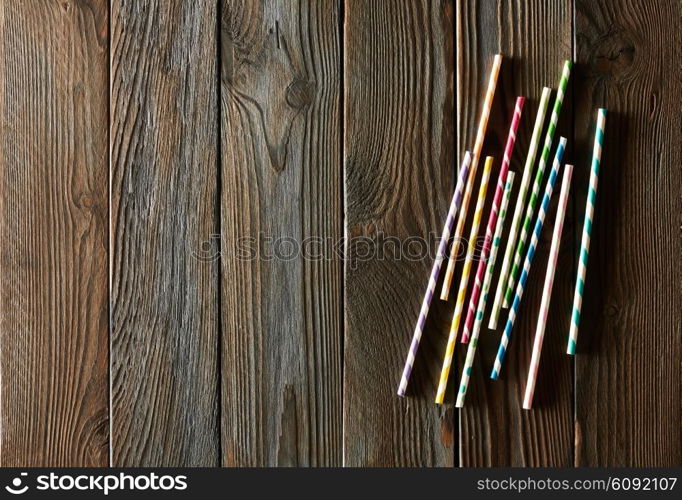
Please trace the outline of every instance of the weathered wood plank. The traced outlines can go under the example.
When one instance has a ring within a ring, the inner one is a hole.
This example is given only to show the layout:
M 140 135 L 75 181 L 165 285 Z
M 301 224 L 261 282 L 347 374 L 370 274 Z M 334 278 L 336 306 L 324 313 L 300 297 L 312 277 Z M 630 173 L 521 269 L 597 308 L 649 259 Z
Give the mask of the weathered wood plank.
M 452 410 L 435 406 L 434 401 L 452 308 L 437 299 L 426 327 L 406 398 L 398 398 L 396 391 L 436 249 L 427 257 L 413 259 L 395 253 L 396 243 L 405 250 L 412 236 L 415 250 L 421 246 L 415 238 L 427 238 L 431 232 L 439 238 L 454 184 L 454 13 L 451 1 L 379 2 L 352 0 L 345 2 L 344 66 L 345 84 L 344 162 L 347 252 L 345 270 L 344 442 L 344 463 L 349 466 L 445 466 L 454 464 L 455 442 Z
M 107 57 L 108 10 L 106 1 L 68 3 L 29 1 L 0 3 L 0 299 L 0 413 L 1 419 L 0 466 L 104 466 L 108 465 L 107 203 L 108 176 L 107 113 L 108 106 Z
M 218 264 L 198 258 L 216 227 L 217 192 L 217 10 L 215 1 L 113 1 L 111 7 L 111 310 L 112 460 L 115 466 L 210 466 L 219 464 L 218 395 Z
M 650 2 L 580 1 L 576 3 L 575 37 L 581 99 L 576 99 L 575 134 L 578 149 L 576 219 L 582 225 L 597 107 L 608 108 L 605 137 L 576 360 L 576 464 L 583 466 L 670 466 L 682 463 L 682 404 L 680 400 L 682 348 L 682 268 L 679 258 L 682 252 L 679 218 L 682 211 L 682 155 L 680 149 L 680 51 L 682 32 L 679 3 L 671 1 Z M 577 225 L 576 249 L 580 236 Z
M 487 309 L 465 407 L 460 413 L 460 461 L 462 466 L 565 466 L 572 462 L 573 432 L 572 398 L 573 380 L 572 362 L 563 352 L 564 320 L 569 309 L 572 291 L 571 265 L 572 221 L 567 217 L 540 368 L 532 412 L 521 409 L 531 354 L 553 226 L 557 193 L 545 222 L 541 242 L 535 257 L 500 378 L 497 382 L 489 379 L 491 369 L 509 310 L 503 308 L 496 332 L 488 330 L 487 324 L 491 303 Z M 572 1 L 550 2 L 536 0 L 507 2 L 458 2 L 457 86 L 459 153 L 472 148 L 492 58 L 496 52 L 505 55 L 483 153 L 496 158 L 492 179 L 496 182 L 516 95 L 527 96 L 511 166 L 518 174 L 503 240 L 505 246 L 541 93 L 544 86 L 556 89 L 564 60 L 572 58 Z M 570 91 L 565 101 L 554 144 L 561 134 L 569 138 L 569 149 L 564 159 L 570 160 L 572 128 Z M 451 375 L 450 385 L 457 385 L 461 372 Z M 496 287 L 501 264 L 499 260 L 492 283 Z M 467 349 L 457 347 L 461 365 Z M 548 123 L 555 92 L 553 92 L 547 117 Z
M 266 1 L 223 0 L 222 7 L 222 88 L 221 227 L 222 279 L 222 422 L 223 464 L 229 466 L 341 466 L 342 258 L 332 250 L 342 239 L 341 115 L 340 2 L 332 0 Z

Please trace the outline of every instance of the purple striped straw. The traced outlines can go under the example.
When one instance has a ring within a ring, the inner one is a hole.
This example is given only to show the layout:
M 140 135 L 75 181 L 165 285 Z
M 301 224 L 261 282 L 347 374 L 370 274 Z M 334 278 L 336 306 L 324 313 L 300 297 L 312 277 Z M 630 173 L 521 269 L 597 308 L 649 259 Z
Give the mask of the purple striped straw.
M 461 166 L 458 181 L 450 206 L 428 285 L 410 347 L 398 390 L 397 394 L 402 397 L 405 396 L 406 390 L 427 317 L 435 290 L 438 277 L 442 263 L 446 256 L 446 251 L 451 232 L 454 224 L 455 217 L 461 205 L 464 187 L 466 183 L 469 169 L 471 162 L 471 153 L 467 151 Z

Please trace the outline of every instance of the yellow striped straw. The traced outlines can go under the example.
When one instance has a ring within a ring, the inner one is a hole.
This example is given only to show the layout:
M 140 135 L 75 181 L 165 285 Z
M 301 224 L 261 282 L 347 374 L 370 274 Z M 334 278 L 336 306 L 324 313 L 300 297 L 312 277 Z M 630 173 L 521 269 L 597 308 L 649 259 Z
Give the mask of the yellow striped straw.
M 441 295 L 441 300 L 447 300 L 454 273 L 458 251 L 467 216 L 468 209 L 484 140 L 501 64 L 503 55 L 497 54 L 494 58 L 489 80 L 488 86 L 481 113 L 470 169 L 458 220 L 454 235 L 450 256 L 447 267 L 442 288 Z
M 493 157 L 488 156 L 485 162 L 484 169 L 479 190 L 477 203 L 470 233 L 467 252 L 462 273 L 456 304 L 443 363 L 439 385 L 435 402 L 438 404 L 443 404 L 448 378 L 456 344 L 459 326 L 463 312 L 466 292 L 474 254 L 476 247 L 476 241 L 482 217 L 491 170 L 493 162 Z

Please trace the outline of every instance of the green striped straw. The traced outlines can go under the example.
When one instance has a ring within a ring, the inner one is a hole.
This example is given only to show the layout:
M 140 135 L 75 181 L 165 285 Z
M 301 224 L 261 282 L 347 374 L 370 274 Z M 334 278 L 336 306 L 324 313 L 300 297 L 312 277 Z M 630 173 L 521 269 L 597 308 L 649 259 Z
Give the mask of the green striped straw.
M 504 256 L 493 303 L 488 328 L 493 330 L 497 328 L 506 283 L 509 273 L 516 241 L 521 224 L 529 187 L 540 141 L 551 92 L 551 88 L 545 87 L 542 92 L 524 168 L 514 211 L 510 232 L 508 237 Z
M 606 115 L 606 110 L 602 108 L 598 110 L 592 163 L 582 236 L 581 242 L 581 246 L 576 285 L 574 296 L 572 316 L 570 327 L 567 354 L 574 355 L 576 351 L 577 338 L 580 319 L 582 300 L 591 235 L 592 224 L 598 181 Z
M 456 408 L 462 408 L 463 407 L 469 380 L 472 368 L 485 309 L 492 280 L 495 262 L 500 243 L 515 175 L 513 171 L 508 171 L 498 218 L 496 224 L 494 235 L 486 269 L 486 273 L 481 294 L 478 301 L 477 310 L 473 326 L 472 336 L 468 348 L 464 367 L 462 372 L 460 386 L 456 402 Z
M 520 271 L 520 267 L 526 242 L 537 203 L 545 170 L 549 157 L 554 135 L 561 110 L 573 62 L 566 60 L 564 64 L 561 79 L 558 88 L 550 121 L 546 134 L 542 153 L 535 179 L 533 188 L 515 254 L 512 269 L 507 283 L 507 287 L 504 298 L 503 307 L 508 308 L 511 302 L 513 295 L 513 291 Z

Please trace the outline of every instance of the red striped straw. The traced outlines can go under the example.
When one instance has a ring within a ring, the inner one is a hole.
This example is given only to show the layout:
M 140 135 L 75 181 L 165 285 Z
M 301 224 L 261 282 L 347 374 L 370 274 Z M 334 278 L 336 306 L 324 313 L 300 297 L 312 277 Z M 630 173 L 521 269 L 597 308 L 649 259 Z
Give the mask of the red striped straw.
M 462 338 L 462 343 L 468 343 L 470 334 L 475 316 L 483 278 L 486 268 L 494 231 L 498 215 L 498 211 L 504 190 L 508 169 L 509 171 L 510 161 L 515 145 L 516 136 L 525 100 L 524 96 L 517 97 L 514 111 L 509 131 L 505 150 L 492 207 L 489 217 L 484 241 L 482 254 L 477 269 L 475 281 L 470 300 Z
M 561 190 L 547 268 L 533 348 L 523 405 L 524 409 L 531 410 L 542 347 L 549 309 L 554 279 L 557 263 L 564 219 L 573 169 L 573 165 L 565 164 Z

